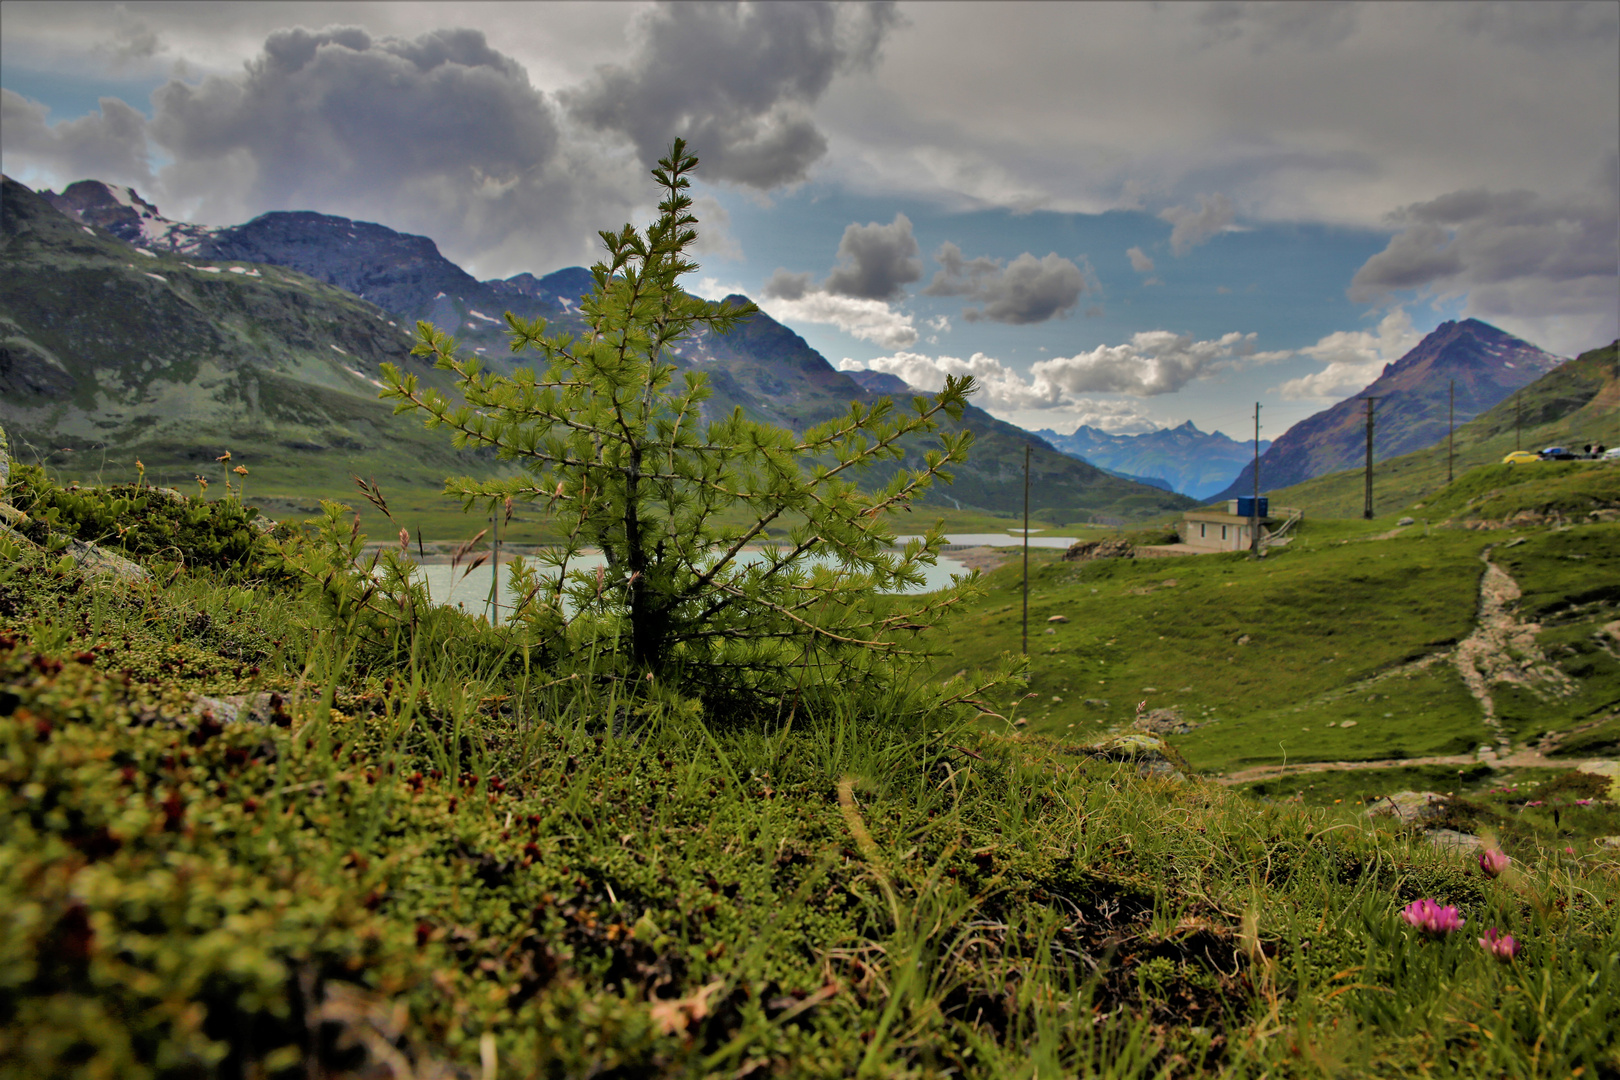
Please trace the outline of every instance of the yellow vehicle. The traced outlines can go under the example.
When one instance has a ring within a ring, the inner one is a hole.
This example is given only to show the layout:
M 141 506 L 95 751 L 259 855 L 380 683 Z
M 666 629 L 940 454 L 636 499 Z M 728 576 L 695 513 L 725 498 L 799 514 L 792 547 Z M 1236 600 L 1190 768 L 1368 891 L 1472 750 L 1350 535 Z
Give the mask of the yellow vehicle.
M 1535 453 L 1519 450 L 1507 454 L 1502 460 L 1503 464 L 1514 464 L 1534 462 L 1538 462 L 1542 459 Z

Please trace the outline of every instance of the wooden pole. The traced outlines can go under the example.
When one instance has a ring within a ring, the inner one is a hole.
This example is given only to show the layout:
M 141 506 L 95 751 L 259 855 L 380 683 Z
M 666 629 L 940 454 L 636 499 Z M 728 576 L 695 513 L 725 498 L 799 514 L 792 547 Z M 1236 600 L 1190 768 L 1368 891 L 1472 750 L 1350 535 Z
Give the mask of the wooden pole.
M 1373 450 L 1375 397 L 1367 397 L 1366 427 L 1365 476 L 1365 492 L 1363 518 L 1370 521 L 1374 516 L 1373 479 Z
M 1454 480 L 1454 410 L 1455 382 L 1454 377 L 1450 382 L 1448 405 L 1448 484 Z
M 1260 490 L 1259 459 L 1260 403 L 1256 401 L 1254 418 L 1255 422 L 1253 483 L 1253 499 L 1250 518 L 1251 540 L 1251 556 L 1258 559 L 1262 555 L 1259 536 L 1259 498 Z
M 1024 510 L 1023 543 L 1023 606 L 1022 629 L 1022 654 L 1028 656 L 1028 617 L 1029 595 L 1029 503 L 1031 446 L 1026 442 L 1024 470 Z

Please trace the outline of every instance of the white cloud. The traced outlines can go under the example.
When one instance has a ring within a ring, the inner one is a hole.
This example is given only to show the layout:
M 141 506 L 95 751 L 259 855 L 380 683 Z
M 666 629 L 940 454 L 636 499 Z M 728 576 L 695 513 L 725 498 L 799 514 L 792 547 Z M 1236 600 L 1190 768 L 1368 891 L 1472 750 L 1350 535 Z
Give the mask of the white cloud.
M 1134 271 L 1144 274 L 1152 274 L 1155 269 L 1155 264 L 1152 258 L 1145 254 L 1140 247 L 1131 247 L 1126 252 Z
M 1027 379 L 999 360 L 979 352 L 966 359 L 945 355 L 933 356 L 903 351 L 861 362 L 845 357 L 837 366 L 843 371 L 876 370 L 895 375 L 917 390 L 934 393 L 943 388 L 946 375 L 973 375 L 979 386 L 972 403 L 1001 418 L 1029 429 L 1049 427 L 1067 434 L 1082 424 L 1119 434 L 1135 434 L 1153 430 L 1161 426 L 1130 401 L 1069 396 L 1048 381 Z
M 973 374 L 982 387 L 979 404 L 988 410 L 1024 412 L 1054 410 L 1066 413 L 1098 409 L 1098 401 L 1083 396 L 1092 393 L 1119 393 L 1139 398 L 1176 392 L 1190 382 L 1235 364 L 1238 358 L 1271 361 L 1285 354 L 1254 352 L 1255 334 L 1229 333 L 1218 339 L 1202 341 L 1165 331 L 1138 332 L 1128 344 L 1102 347 L 1076 356 L 1036 361 L 1027 377 L 992 356 L 979 352 L 966 359 L 901 351 L 861 363 L 847 358 L 839 365 L 842 370 L 873 369 L 897 375 L 911 385 L 927 391 L 942 389 L 946 375 Z
M 1418 344 L 1423 335 L 1414 330 L 1405 309 L 1396 308 L 1382 319 L 1376 331 L 1340 331 L 1323 337 L 1314 345 L 1298 351 L 1324 364 L 1321 371 L 1285 382 L 1275 389 L 1285 400 L 1338 401 L 1361 390 L 1380 376 L 1385 365 L 1398 360 Z
M 891 349 L 903 349 L 915 343 L 919 336 L 910 316 L 896 311 L 885 301 L 840 296 L 822 291 L 804 291 L 796 299 L 767 295 L 760 302 L 760 307 L 778 321 L 787 324 L 800 321 L 830 324 L 855 337 Z
M 1176 392 L 1194 380 L 1231 366 L 1235 358 L 1253 355 L 1256 334 L 1232 332 L 1212 340 L 1197 340 L 1190 336 L 1160 330 L 1136 333 L 1128 344 L 1105 346 L 1069 357 L 1038 361 L 1030 370 L 1036 384 L 1048 384 L 1064 395 L 1072 396 L 1090 392 L 1116 392 L 1142 397 Z

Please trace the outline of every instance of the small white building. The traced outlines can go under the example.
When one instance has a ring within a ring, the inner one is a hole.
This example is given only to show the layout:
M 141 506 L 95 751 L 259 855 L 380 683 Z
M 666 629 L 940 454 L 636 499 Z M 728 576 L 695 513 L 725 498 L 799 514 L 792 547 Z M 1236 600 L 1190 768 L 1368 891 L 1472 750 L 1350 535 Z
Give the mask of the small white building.
M 1251 548 L 1251 518 L 1239 515 L 1237 499 L 1229 500 L 1224 510 L 1205 508 L 1185 512 L 1183 520 L 1178 527 L 1181 543 L 1193 548 L 1209 551 L 1242 551 Z M 1270 515 L 1258 518 L 1261 543 L 1266 544 L 1273 535 L 1283 530 L 1277 528 L 1278 518 Z M 1283 528 L 1302 517 L 1301 511 L 1277 507 L 1287 520 Z

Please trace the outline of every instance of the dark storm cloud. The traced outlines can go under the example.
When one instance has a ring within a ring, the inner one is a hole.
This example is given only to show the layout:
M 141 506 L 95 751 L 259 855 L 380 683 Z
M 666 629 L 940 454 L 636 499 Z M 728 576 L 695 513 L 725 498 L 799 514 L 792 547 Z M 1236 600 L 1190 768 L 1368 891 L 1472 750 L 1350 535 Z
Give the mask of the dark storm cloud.
M 1616 39 L 1620 37 L 1620 6 L 1609 0 L 1581 3 L 1526 3 L 1521 0 L 1476 0 L 1446 8 L 1466 32 L 1489 38 L 1499 44 L 1537 50 L 1581 48 L 1613 49 Z
M 6 158 L 19 159 L 68 177 L 97 177 L 110 182 L 150 186 L 152 178 L 143 115 L 117 98 L 101 98 L 100 111 L 49 126 L 46 121 L 48 109 L 10 90 L 0 89 L 0 145 Z
M 828 293 L 856 298 L 888 301 L 897 300 L 904 295 L 904 285 L 918 281 L 922 275 L 922 266 L 911 222 L 904 214 L 897 213 L 894 221 L 887 225 L 872 223 L 865 225 L 851 224 L 846 227 L 838 248 L 839 264 L 829 275 L 822 286 Z
M 517 64 L 489 48 L 480 30 L 437 30 L 413 40 L 374 39 L 357 27 L 311 31 L 302 28 L 272 33 L 242 79 L 210 78 L 195 88 L 173 80 L 154 93 L 153 136 L 176 157 L 177 183 L 205 188 L 219 183 L 218 165 L 240 161 L 248 167 L 235 172 L 265 195 L 301 206 L 311 195 L 338 189 L 384 196 L 404 183 L 451 179 L 477 184 L 515 182 L 553 156 L 559 138 L 550 107 Z
M 640 23 L 638 44 L 626 65 L 603 65 L 588 84 L 563 96 L 573 116 L 587 126 L 628 136 L 647 165 L 657 161 L 675 136 L 686 138 L 703 163 L 706 176 L 764 189 L 803 179 L 809 166 L 826 153 L 827 143 L 809 113 L 838 73 L 872 66 L 886 32 L 899 20 L 891 4 L 767 3 L 755 4 L 669 3 L 652 8 Z
M 1070 313 L 1086 286 L 1085 276 L 1077 264 L 1052 252 L 1039 259 L 1026 251 L 1004 267 L 999 260 L 983 257 L 965 259 L 957 246 L 946 241 L 934 256 L 941 267 L 923 293 L 933 296 L 961 296 L 980 301 L 982 308 L 963 308 L 963 316 L 970 322 L 985 320 L 1013 324 L 1038 323 Z
M 1201 6 L 1197 19 L 1206 36 L 1205 42 L 1244 40 L 1257 52 L 1274 46 L 1296 44 L 1313 49 L 1326 48 L 1337 44 L 1356 31 L 1358 5 L 1340 0 L 1294 0 L 1290 2 L 1245 2 L 1241 0 L 1218 0 Z
M 1612 163 L 1606 180 L 1588 195 L 1553 199 L 1528 191 L 1494 193 L 1480 189 L 1456 192 L 1402 209 L 1395 217 L 1405 227 L 1392 238 L 1385 250 L 1370 258 L 1355 274 L 1349 292 L 1352 299 L 1364 303 L 1399 289 L 1431 287 L 1444 292 L 1462 292 L 1482 286 L 1517 285 L 1536 297 L 1557 288 L 1583 282 L 1601 288 L 1600 281 L 1608 281 L 1608 306 L 1614 306 L 1620 226 Z
M 763 288 L 764 296 L 790 300 L 801 300 L 811 288 L 809 273 L 794 273 L 779 267 L 766 282 Z
M 594 247 L 588 224 L 621 220 L 646 190 L 630 172 L 564 148 L 552 103 L 531 85 L 522 66 L 490 46 L 481 30 L 440 29 L 409 38 L 374 37 L 359 27 L 276 30 L 241 75 L 209 77 L 197 86 L 171 80 L 153 94 L 155 113 L 147 133 L 174 158 L 161 174 L 162 197 L 200 220 L 226 224 L 272 209 L 309 209 L 384 222 L 395 228 L 434 236 L 457 261 L 475 260 L 479 273 L 503 273 L 587 257 Z

